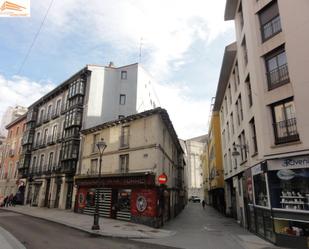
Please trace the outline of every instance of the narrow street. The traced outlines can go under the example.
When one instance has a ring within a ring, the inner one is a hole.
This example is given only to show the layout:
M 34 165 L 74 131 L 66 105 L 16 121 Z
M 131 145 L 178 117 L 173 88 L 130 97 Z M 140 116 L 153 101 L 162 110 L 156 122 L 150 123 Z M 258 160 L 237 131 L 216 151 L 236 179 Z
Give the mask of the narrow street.
M 153 245 L 143 242 L 132 241 L 125 239 L 121 239 L 101 237 L 93 237 L 86 233 L 56 223 L 43 220 L 11 212 L 3 211 L 0 210 L 0 227 L 2 227 L 14 236 L 28 249 L 83 249 L 87 248 L 96 249 L 157 249 L 161 248 L 164 249 L 172 249 L 171 247 L 155 245 Z
M 172 230 L 176 231 L 176 234 L 172 236 L 159 239 L 155 239 L 141 240 L 152 243 L 189 249 L 223 249 L 227 248 L 240 249 L 271 249 L 280 248 L 271 244 L 240 227 L 233 219 L 225 217 L 212 208 L 213 207 L 206 206 L 204 211 L 200 203 L 189 203 L 180 215 L 164 226 L 164 229 Z

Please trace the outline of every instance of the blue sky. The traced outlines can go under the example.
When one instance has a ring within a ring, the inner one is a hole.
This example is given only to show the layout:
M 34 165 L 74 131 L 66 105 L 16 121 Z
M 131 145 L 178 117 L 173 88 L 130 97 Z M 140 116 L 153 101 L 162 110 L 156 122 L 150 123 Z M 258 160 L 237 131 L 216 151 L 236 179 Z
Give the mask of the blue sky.
M 111 60 L 118 66 L 138 62 L 140 41 L 142 37 L 142 64 L 146 69 L 159 83 L 156 87 L 157 94 L 163 107 L 168 110 L 179 137 L 188 138 L 201 135 L 207 131 L 207 123 L 211 97 L 215 95 L 224 47 L 234 40 L 233 23 L 223 21 L 225 0 L 203 0 L 181 1 L 171 0 L 167 1 L 159 0 L 95 0 L 86 3 L 81 0 L 72 0 L 54 1 L 43 27 L 24 66 L 19 73 L 19 68 L 47 10 L 50 1 L 43 1 L 31 0 L 31 18 L 0 18 L 1 42 L 0 59 L 0 90 L 5 96 L 0 99 L 0 116 L 8 106 L 18 104 L 27 106 L 87 64 L 96 64 L 107 65 Z

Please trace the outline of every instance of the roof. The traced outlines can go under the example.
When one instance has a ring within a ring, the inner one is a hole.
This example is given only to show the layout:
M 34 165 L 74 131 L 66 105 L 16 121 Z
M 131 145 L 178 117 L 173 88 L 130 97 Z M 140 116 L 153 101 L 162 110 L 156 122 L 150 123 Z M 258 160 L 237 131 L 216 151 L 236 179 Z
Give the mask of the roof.
M 49 99 L 54 97 L 55 94 L 57 94 L 70 84 L 73 79 L 76 78 L 82 74 L 89 72 L 88 67 L 89 66 L 86 66 L 80 70 L 76 73 L 74 74 L 69 78 L 63 82 L 51 91 L 39 99 L 30 106 L 29 106 L 28 110 L 29 109 L 44 102 L 49 100 Z
M 26 119 L 27 115 L 27 113 L 24 114 L 15 119 L 5 126 L 6 129 L 12 128 L 11 127 L 25 119 Z
M 172 123 L 166 110 L 160 107 L 153 109 L 143 112 L 135 114 L 119 119 L 107 122 L 101 124 L 87 129 L 81 130 L 81 133 L 86 135 L 91 133 L 118 125 L 127 123 L 131 121 L 140 119 L 157 114 L 159 114 L 161 118 L 166 126 L 177 148 L 182 152 L 183 152 L 183 150 L 178 139 L 178 137 Z
M 219 111 L 221 106 L 227 84 L 228 84 L 229 78 L 237 52 L 236 42 L 234 42 L 225 47 L 225 50 L 221 67 L 220 75 L 216 93 L 215 101 L 213 109 L 213 111 Z
M 237 7 L 238 0 L 226 0 L 226 4 L 225 8 L 224 19 L 226 21 L 230 20 L 234 20 L 235 18 L 236 11 Z

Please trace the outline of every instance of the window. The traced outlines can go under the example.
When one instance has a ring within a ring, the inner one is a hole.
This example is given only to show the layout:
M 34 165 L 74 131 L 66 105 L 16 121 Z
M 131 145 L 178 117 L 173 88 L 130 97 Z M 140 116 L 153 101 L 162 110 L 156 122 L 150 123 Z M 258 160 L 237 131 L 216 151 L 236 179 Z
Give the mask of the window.
M 46 170 L 51 171 L 53 162 L 54 152 L 50 152 L 49 156 L 48 165 L 48 169 Z
M 256 154 L 258 151 L 257 142 L 256 131 L 254 117 L 250 122 L 251 133 L 253 150 L 253 152 L 252 150 L 253 154 Z
M 246 159 L 247 161 L 247 146 L 246 142 L 245 131 L 243 130 L 240 135 L 239 137 L 239 141 L 241 153 L 240 153 L 241 155 L 241 159 L 243 163 Z
M 226 95 L 224 99 L 225 109 L 226 115 L 228 115 L 228 107 L 227 98 Z
M 31 173 L 37 172 L 36 171 L 36 159 L 37 159 L 35 155 L 32 160 L 32 164 Z
M 235 156 L 234 155 L 233 166 L 235 170 L 237 167 L 238 162 L 237 161 L 237 157 Z M 233 144 L 233 148 L 236 148 L 236 144 L 234 142 Z M 231 169 L 231 171 L 232 171 L 232 170 Z
M 47 117 L 45 118 L 50 119 L 51 118 L 52 112 L 52 105 L 49 105 L 47 111 Z
M 40 160 L 38 173 L 41 173 L 43 169 L 44 165 L 44 155 L 43 153 L 40 157 Z
M 124 115 L 118 115 L 118 119 L 121 119 L 125 117 Z
M 281 32 L 281 25 L 277 1 L 273 1 L 273 2 L 260 11 L 259 16 L 261 27 L 262 40 L 263 42 L 272 37 L 280 32 Z
M 122 94 L 120 94 L 119 104 L 121 105 L 125 105 L 126 101 L 126 95 Z
M 239 95 L 239 96 L 236 103 L 237 117 L 238 125 L 240 125 L 240 123 L 243 119 L 243 113 L 242 104 L 241 95 Z
M 52 140 L 54 143 L 57 139 L 57 126 L 56 124 L 53 128 L 52 135 Z
M 227 173 L 228 166 L 227 163 L 227 154 L 225 154 L 224 157 L 224 172 Z
M 129 126 L 124 126 L 122 127 L 121 128 L 120 144 L 120 148 L 127 147 L 129 146 Z
M 93 137 L 92 149 L 92 153 L 94 153 L 98 152 L 98 150 L 97 145 L 96 145 L 99 140 L 99 134 L 94 134 Z
M 36 142 L 35 146 L 39 146 L 40 142 L 40 132 L 38 132 L 36 138 Z
M 65 128 L 68 128 L 74 126 L 79 126 L 81 125 L 82 115 L 82 110 L 77 108 L 73 109 L 66 113 L 65 118 Z
M 228 88 L 228 93 L 229 99 L 229 103 L 232 104 L 232 97 L 231 90 L 231 86 L 229 83 Z
M 16 132 L 16 137 L 18 135 L 19 131 L 19 127 L 17 127 Z
M 276 50 L 265 56 L 266 70 L 268 85 L 269 90 L 273 89 L 284 84 L 289 82 L 289 74 L 288 70 L 287 61 L 285 50 L 282 46 L 280 48 Z
M 56 115 L 60 115 L 61 105 L 61 99 L 58 99 L 56 103 L 56 108 L 55 113 Z
M 242 43 L 242 45 L 243 53 L 245 65 L 249 64 L 248 63 L 248 54 L 246 42 L 245 36 Z
M 244 25 L 244 21 L 242 7 L 242 3 L 240 3 L 238 11 L 239 17 L 239 23 L 241 28 L 241 32 L 242 30 Z
M 84 79 L 80 79 L 82 78 L 75 80 L 74 82 L 70 84 L 68 93 L 68 97 L 69 99 L 77 95 L 84 95 L 85 86 Z
M 47 141 L 48 133 L 48 129 L 46 129 L 44 130 L 43 143 L 41 144 L 45 145 Z
M 272 105 L 271 107 L 273 119 L 273 125 L 275 137 L 275 144 L 279 144 L 299 140 L 299 133 L 298 135 L 296 120 L 294 103 L 292 99 L 288 99 L 281 102 Z
M 247 89 L 248 99 L 249 107 L 251 107 L 253 103 L 252 98 L 252 92 L 250 80 L 250 76 L 248 74 L 248 76 L 245 83 L 246 83 Z
M 127 79 L 127 71 L 121 71 L 121 79 L 123 80 Z
M 40 112 L 40 116 L 39 121 L 38 123 L 42 123 L 43 122 L 44 114 L 44 110 L 43 108 Z
M 230 137 L 230 133 L 229 122 L 227 122 L 226 125 L 227 129 L 226 127 L 227 133 L 227 140 L 229 143 Z
M 231 113 L 230 115 L 231 129 L 233 135 L 235 131 L 234 125 L 234 122 L 233 113 Z
M 98 174 L 98 167 L 97 169 L 98 163 L 98 159 L 91 159 L 91 163 L 90 174 L 93 175 Z
M 126 155 L 120 155 L 119 158 L 119 168 L 120 172 L 124 173 L 129 171 L 129 154 L 124 154 Z

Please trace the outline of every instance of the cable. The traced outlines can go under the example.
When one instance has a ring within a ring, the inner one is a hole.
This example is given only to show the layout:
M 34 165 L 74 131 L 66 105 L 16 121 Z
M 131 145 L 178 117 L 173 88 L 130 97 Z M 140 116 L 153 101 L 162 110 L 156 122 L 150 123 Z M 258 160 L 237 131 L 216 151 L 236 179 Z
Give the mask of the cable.
M 17 70 L 17 75 L 19 75 L 20 74 L 23 67 L 30 54 L 33 47 L 36 41 L 43 26 L 48 15 L 50 9 L 54 1 L 55 0 L 51 0 L 49 6 L 43 19 L 37 32 L 34 37 L 30 46 L 26 54 L 26 55 L 23 60 L 20 67 L 19 68 L 18 72 Z

